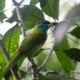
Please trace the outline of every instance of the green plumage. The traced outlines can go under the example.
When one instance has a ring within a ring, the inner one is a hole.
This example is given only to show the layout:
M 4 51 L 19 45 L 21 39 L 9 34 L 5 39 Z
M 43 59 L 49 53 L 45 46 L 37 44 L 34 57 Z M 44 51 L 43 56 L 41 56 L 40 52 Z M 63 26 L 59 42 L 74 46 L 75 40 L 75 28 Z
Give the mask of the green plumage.
M 25 38 L 22 43 L 18 50 L 19 55 L 23 55 L 24 56 L 22 53 L 26 54 L 24 55 L 27 56 L 29 56 L 27 57 L 32 58 L 38 51 L 43 45 L 45 42 L 47 38 L 47 34 L 43 33 L 35 33 L 33 34 L 32 32 L 31 34 L 27 36 L 27 39 Z M 28 47 L 27 48 L 27 46 L 28 46 Z M 26 52 L 27 52 L 28 53 L 26 53 Z M 32 54 L 32 52 L 33 52 L 33 53 Z
M 34 27 L 33 31 L 22 42 L 16 53 L 16 54 L 13 59 L 9 62 L 9 64 L 6 66 L 6 69 L 9 69 L 13 67 L 17 62 L 23 56 L 23 57 L 29 57 L 29 58 L 33 58 L 43 45 L 44 44 L 47 38 L 47 33 L 46 32 L 47 32 L 48 28 L 47 24 L 45 24 L 43 22 L 40 23 L 40 22 Z M 43 28 L 43 27 L 45 27 Z M 44 24 L 44 25 L 43 24 Z M 47 28 L 46 28 L 47 27 Z M 44 29 L 44 30 L 43 30 Z

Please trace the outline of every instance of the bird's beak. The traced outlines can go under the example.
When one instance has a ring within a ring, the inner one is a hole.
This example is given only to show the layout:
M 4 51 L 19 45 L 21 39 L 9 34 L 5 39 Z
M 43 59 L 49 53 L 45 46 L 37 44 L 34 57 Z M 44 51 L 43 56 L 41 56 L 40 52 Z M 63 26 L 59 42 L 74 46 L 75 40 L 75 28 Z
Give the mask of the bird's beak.
M 48 27 L 52 27 L 57 25 L 59 23 L 54 22 L 50 22 L 48 25 Z

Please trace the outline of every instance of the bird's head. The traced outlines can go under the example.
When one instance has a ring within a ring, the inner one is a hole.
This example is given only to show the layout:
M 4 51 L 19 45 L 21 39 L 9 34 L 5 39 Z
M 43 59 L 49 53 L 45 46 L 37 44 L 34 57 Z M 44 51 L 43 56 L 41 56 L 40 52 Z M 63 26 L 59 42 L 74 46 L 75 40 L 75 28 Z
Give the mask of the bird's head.
M 47 31 L 49 28 L 50 27 L 54 26 L 53 23 L 50 22 L 45 20 L 42 20 L 38 22 L 36 27 L 43 31 L 43 32 L 47 32 Z

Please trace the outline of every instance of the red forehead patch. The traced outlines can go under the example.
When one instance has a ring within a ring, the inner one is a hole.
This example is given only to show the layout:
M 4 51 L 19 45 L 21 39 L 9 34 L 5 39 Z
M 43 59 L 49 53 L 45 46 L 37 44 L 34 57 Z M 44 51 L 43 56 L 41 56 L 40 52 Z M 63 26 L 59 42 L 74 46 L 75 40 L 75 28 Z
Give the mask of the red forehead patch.
M 39 24 L 40 22 L 44 22 L 45 24 L 49 24 L 50 22 L 45 20 L 41 20 L 36 23 Z
M 39 20 L 37 23 L 37 24 L 43 21 L 44 20 Z

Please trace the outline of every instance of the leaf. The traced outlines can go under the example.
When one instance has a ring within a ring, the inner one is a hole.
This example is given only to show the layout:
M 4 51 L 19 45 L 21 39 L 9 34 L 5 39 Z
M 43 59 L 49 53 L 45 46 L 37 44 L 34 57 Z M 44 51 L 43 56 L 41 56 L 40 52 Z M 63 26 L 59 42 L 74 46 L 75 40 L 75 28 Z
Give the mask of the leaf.
M 72 69 L 73 71 L 74 69 L 73 63 L 72 60 L 62 51 L 68 49 L 69 49 L 69 47 L 68 42 L 66 38 L 64 38 L 64 39 L 61 43 L 56 45 L 55 50 L 55 54 L 56 52 L 57 57 L 59 60 L 61 64 L 67 73 L 70 73 Z
M 43 74 L 39 74 L 38 77 L 39 79 L 37 80 L 49 80 L 42 75 Z
M 7 79 L 5 80 L 9 80 L 9 78 L 11 75 L 11 71 L 9 69 L 8 71 L 4 69 L 6 64 L 6 61 L 4 57 L 2 52 L 0 50 L 0 80 L 2 80 L 3 77 Z
M 52 54 L 52 55 L 49 60 L 46 66 L 45 67 L 44 69 L 48 68 L 47 69 L 50 69 L 56 71 L 56 70 L 60 70 L 61 69 L 61 65 L 58 59 L 57 58 L 56 54 Z M 47 55 L 48 54 L 49 50 L 44 50 L 44 49 L 41 49 L 40 52 L 37 54 L 38 56 L 36 56 L 36 60 L 37 60 L 37 66 L 40 66 L 44 61 L 46 59 Z M 55 65 L 53 66 L 53 65 Z M 39 55 L 38 54 L 39 54 Z
M 0 0 L 0 22 L 2 22 L 5 17 L 6 19 L 6 17 L 2 10 L 4 9 L 5 5 L 5 0 Z
M 27 73 L 21 70 L 19 70 L 21 78 L 25 78 Z
M 3 38 L 3 35 L 1 33 L 0 35 L 0 40 L 4 39 Z
M 6 71 L 4 71 L 4 68 L 6 64 L 6 62 L 4 58 L 3 54 L 0 49 L 0 80 L 3 78 Z
M 7 50 L 11 57 L 12 56 L 15 54 L 16 50 L 18 47 L 19 40 L 20 30 L 18 26 L 16 24 L 15 26 L 8 30 L 5 34 L 3 40 L 5 46 Z
M 50 71 L 46 74 L 45 78 L 46 76 L 48 80 L 70 80 L 65 77 L 61 76 L 56 72 L 50 72 Z
M 22 8 L 20 8 L 20 9 L 24 23 L 26 29 L 30 29 L 34 27 L 36 22 L 40 20 L 43 20 L 44 18 L 44 16 L 41 10 L 35 6 L 33 5 L 26 5 Z M 10 17 L 7 21 L 11 23 L 17 20 L 19 19 L 17 19 L 17 15 L 14 9 L 12 17 Z
M 4 9 L 5 5 L 5 0 L 0 0 L 0 11 Z
M 40 5 L 44 13 L 45 13 L 51 17 L 55 18 L 53 19 L 58 19 L 59 11 L 59 0 L 38 0 L 40 1 Z
M 64 50 L 64 51 L 68 57 L 69 57 L 75 61 L 80 61 L 80 49 L 74 48 L 70 48 L 72 49 Z
M 12 77 L 11 71 L 9 69 L 8 71 L 4 69 L 6 64 L 6 60 L 5 60 L 3 55 L 1 54 L 3 54 L 0 50 L 0 80 L 2 80 L 3 76 L 6 80 L 11 80 L 9 79 L 11 75 Z M 15 79 L 10 79 L 13 80 Z
M 5 72 L 4 76 L 6 80 L 11 80 L 8 78 L 12 77 L 12 74 L 10 70 L 9 70 Z M 13 79 L 12 78 L 12 80 L 13 80 Z
M 39 80 L 75 80 L 73 79 L 69 79 L 65 77 L 60 75 L 56 72 L 54 72 L 51 70 L 47 70 L 45 71 L 41 71 L 43 72 L 39 73 Z
M 5 14 L 2 12 L 0 12 L 0 22 L 3 22 L 3 19 L 6 18 Z
M 70 33 L 72 35 L 76 37 L 76 38 L 80 38 L 80 27 L 77 27 L 73 29 Z
M 3 40 L 4 46 L 5 44 L 6 49 L 8 52 L 9 54 L 10 52 L 10 57 L 12 57 L 15 53 L 16 49 L 18 48 L 18 44 L 19 40 L 20 31 L 17 25 L 15 25 L 15 26 L 7 31 L 4 36 Z M 0 68 L 1 66 L 0 72 L 0 80 L 1 80 L 2 77 L 7 75 L 4 74 L 6 74 L 6 70 L 4 70 L 6 64 L 6 60 L 5 60 L 2 52 L 0 50 Z
M 8 80 L 14 80 L 14 77 L 12 76 L 10 76 L 9 79 L 5 79 Z
M 16 54 L 16 50 L 17 50 L 19 44 L 17 43 L 19 43 L 20 29 L 17 24 L 16 26 L 15 24 L 15 26 L 8 30 L 5 34 L 3 40 L 5 46 L 7 51 L 8 51 L 9 54 L 11 58 Z M 5 66 L 4 63 L 6 63 L 5 59 L 2 63 L 3 65 L 3 68 L 1 69 L 2 71 L 0 72 L 4 71 L 4 70 Z M 20 66 L 23 60 L 23 58 L 18 62 L 18 66 Z M 7 78 L 9 78 L 9 80 L 12 80 L 13 77 L 9 75 L 8 74 Z M 3 73 L 1 79 L 3 76 L 4 75 L 6 77 L 6 73 L 4 72 Z M 2 57 L 3 60 L 4 58 L 4 57 L 0 56 L 1 57 Z M 0 58 L 0 59 L 1 59 L 2 58 Z M 1 65 L 1 67 L 2 67 L 2 66 Z M 9 76 L 10 77 L 8 77 L 8 76 Z
M 30 3 L 31 4 L 35 5 L 36 4 L 40 1 L 38 0 L 31 0 Z

